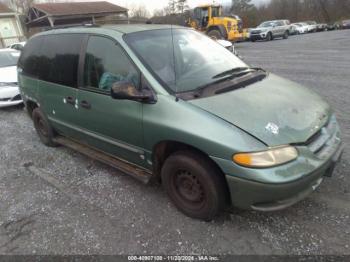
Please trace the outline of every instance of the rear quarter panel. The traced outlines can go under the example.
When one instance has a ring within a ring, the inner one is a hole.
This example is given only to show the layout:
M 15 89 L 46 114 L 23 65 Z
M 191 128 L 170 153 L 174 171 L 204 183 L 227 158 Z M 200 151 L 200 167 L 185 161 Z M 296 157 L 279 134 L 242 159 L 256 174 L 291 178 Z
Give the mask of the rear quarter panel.
M 34 77 L 29 76 L 25 75 L 21 72 L 19 72 L 18 75 L 18 81 L 21 95 L 24 102 L 28 102 L 26 101 L 30 100 L 34 102 L 39 103 L 37 95 L 38 93 L 37 79 Z

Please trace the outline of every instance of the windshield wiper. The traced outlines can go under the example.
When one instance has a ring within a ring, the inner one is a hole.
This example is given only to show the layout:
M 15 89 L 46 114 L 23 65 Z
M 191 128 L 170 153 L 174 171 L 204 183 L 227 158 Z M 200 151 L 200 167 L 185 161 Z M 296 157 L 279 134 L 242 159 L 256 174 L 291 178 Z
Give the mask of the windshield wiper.
M 257 70 L 256 68 L 242 67 L 237 67 L 223 72 L 216 75 L 212 77 L 212 79 L 216 79 L 221 78 L 227 76 L 231 76 L 236 74 L 245 73 L 249 73 Z
M 232 74 L 227 77 L 221 77 L 221 79 L 217 79 L 214 81 L 210 83 L 198 87 L 194 90 L 192 91 L 191 92 L 194 98 L 198 98 L 202 96 L 204 92 L 205 89 L 214 85 L 228 80 L 234 78 L 239 77 L 241 76 L 249 73 L 261 71 L 262 74 L 263 72 L 263 77 L 260 73 L 260 77 L 261 75 L 264 79 L 266 75 L 266 71 L 260 68 L 252 68 L 244 67 L 244 70 L 242 66 L 241 68 L 241 72 L 237 71 L 239 72 L 230 73 Z M 217 92 L 219 93 L 223 91 L 224 92 L 226 91 L 225 87 L 224 89 L 217 91 L 215 91 L 215 93 Z M 232 89 L 232 87 L 229 88 Z

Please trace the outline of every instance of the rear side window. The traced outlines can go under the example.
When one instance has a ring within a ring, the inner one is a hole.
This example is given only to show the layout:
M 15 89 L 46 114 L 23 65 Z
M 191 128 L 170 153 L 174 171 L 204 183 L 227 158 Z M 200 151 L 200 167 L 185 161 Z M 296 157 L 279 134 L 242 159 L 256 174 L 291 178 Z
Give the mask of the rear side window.
M 43 38 L 41 37 L 36 37 L 31 39 L 30 39 L 25 46 L 23 50 L 20 58 L 18 63 L 18 67 L 22 69 L 23 74 L 35 77 L 38 77 L 38 73 L 40 62 L 39 64 L 40 57 L 40 53 L 42 45 Z
M 79 55 L 82 42 L 85 35 L 83 34 L 59 34 L 55 35 L 48 35 L 44 37 L 42 49 L 42 55 L 40 59 L 39 77 L 41 80 L 71 87 L 77 87 L 77 79 L 79 59 Z

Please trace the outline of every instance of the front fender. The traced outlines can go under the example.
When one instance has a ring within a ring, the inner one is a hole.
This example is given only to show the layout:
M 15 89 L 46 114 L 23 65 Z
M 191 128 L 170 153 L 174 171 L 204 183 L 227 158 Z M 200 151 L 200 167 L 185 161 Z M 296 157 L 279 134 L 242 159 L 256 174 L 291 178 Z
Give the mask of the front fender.
M 159 95 L 158 100 L 156 104 L 143 104 L 143 111 L 144 144 L 147 151 L 151 153 L 155 145 L 162 141 L 177 141 L 190 146 L 194 147 L 210 156 L 226 159 L 231 159 L 233 154 L 239 152 L 254 151 L 262 150 L 266 148 L 264 144 L 252 136 L 222 119 L 200 108 L 185 101 L 179 100 L 177 103 L 174 96 L 168 95 Z

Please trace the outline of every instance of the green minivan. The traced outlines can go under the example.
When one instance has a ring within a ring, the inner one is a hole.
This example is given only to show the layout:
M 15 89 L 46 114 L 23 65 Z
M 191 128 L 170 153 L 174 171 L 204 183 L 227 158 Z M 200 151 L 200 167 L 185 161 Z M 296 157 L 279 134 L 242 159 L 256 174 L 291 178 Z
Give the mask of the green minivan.
M 316 94 L 299 85 L 258 68 L 250 67 L 215 41 L 192 29 L 175 26 L 157 25 L 108 25 L 102 26 L 84 26 L 47 31 L 36 35 L 27 42 L 18 63 L 18 71 L 21 94 L 41 141 L 48 146 L 64 145 L 110 165 L 146 183 L 152 180 L 160 181 L 176 207 L 188 216 L 209 221 L 222 211 L 233 206 L 243 209 L 262 211 L 274 211 L 288 207 L 303 199 L 317 188 L 326 176 L 331 176 L 343 150 L 339 127 L 334 113 L 326 102 Z

